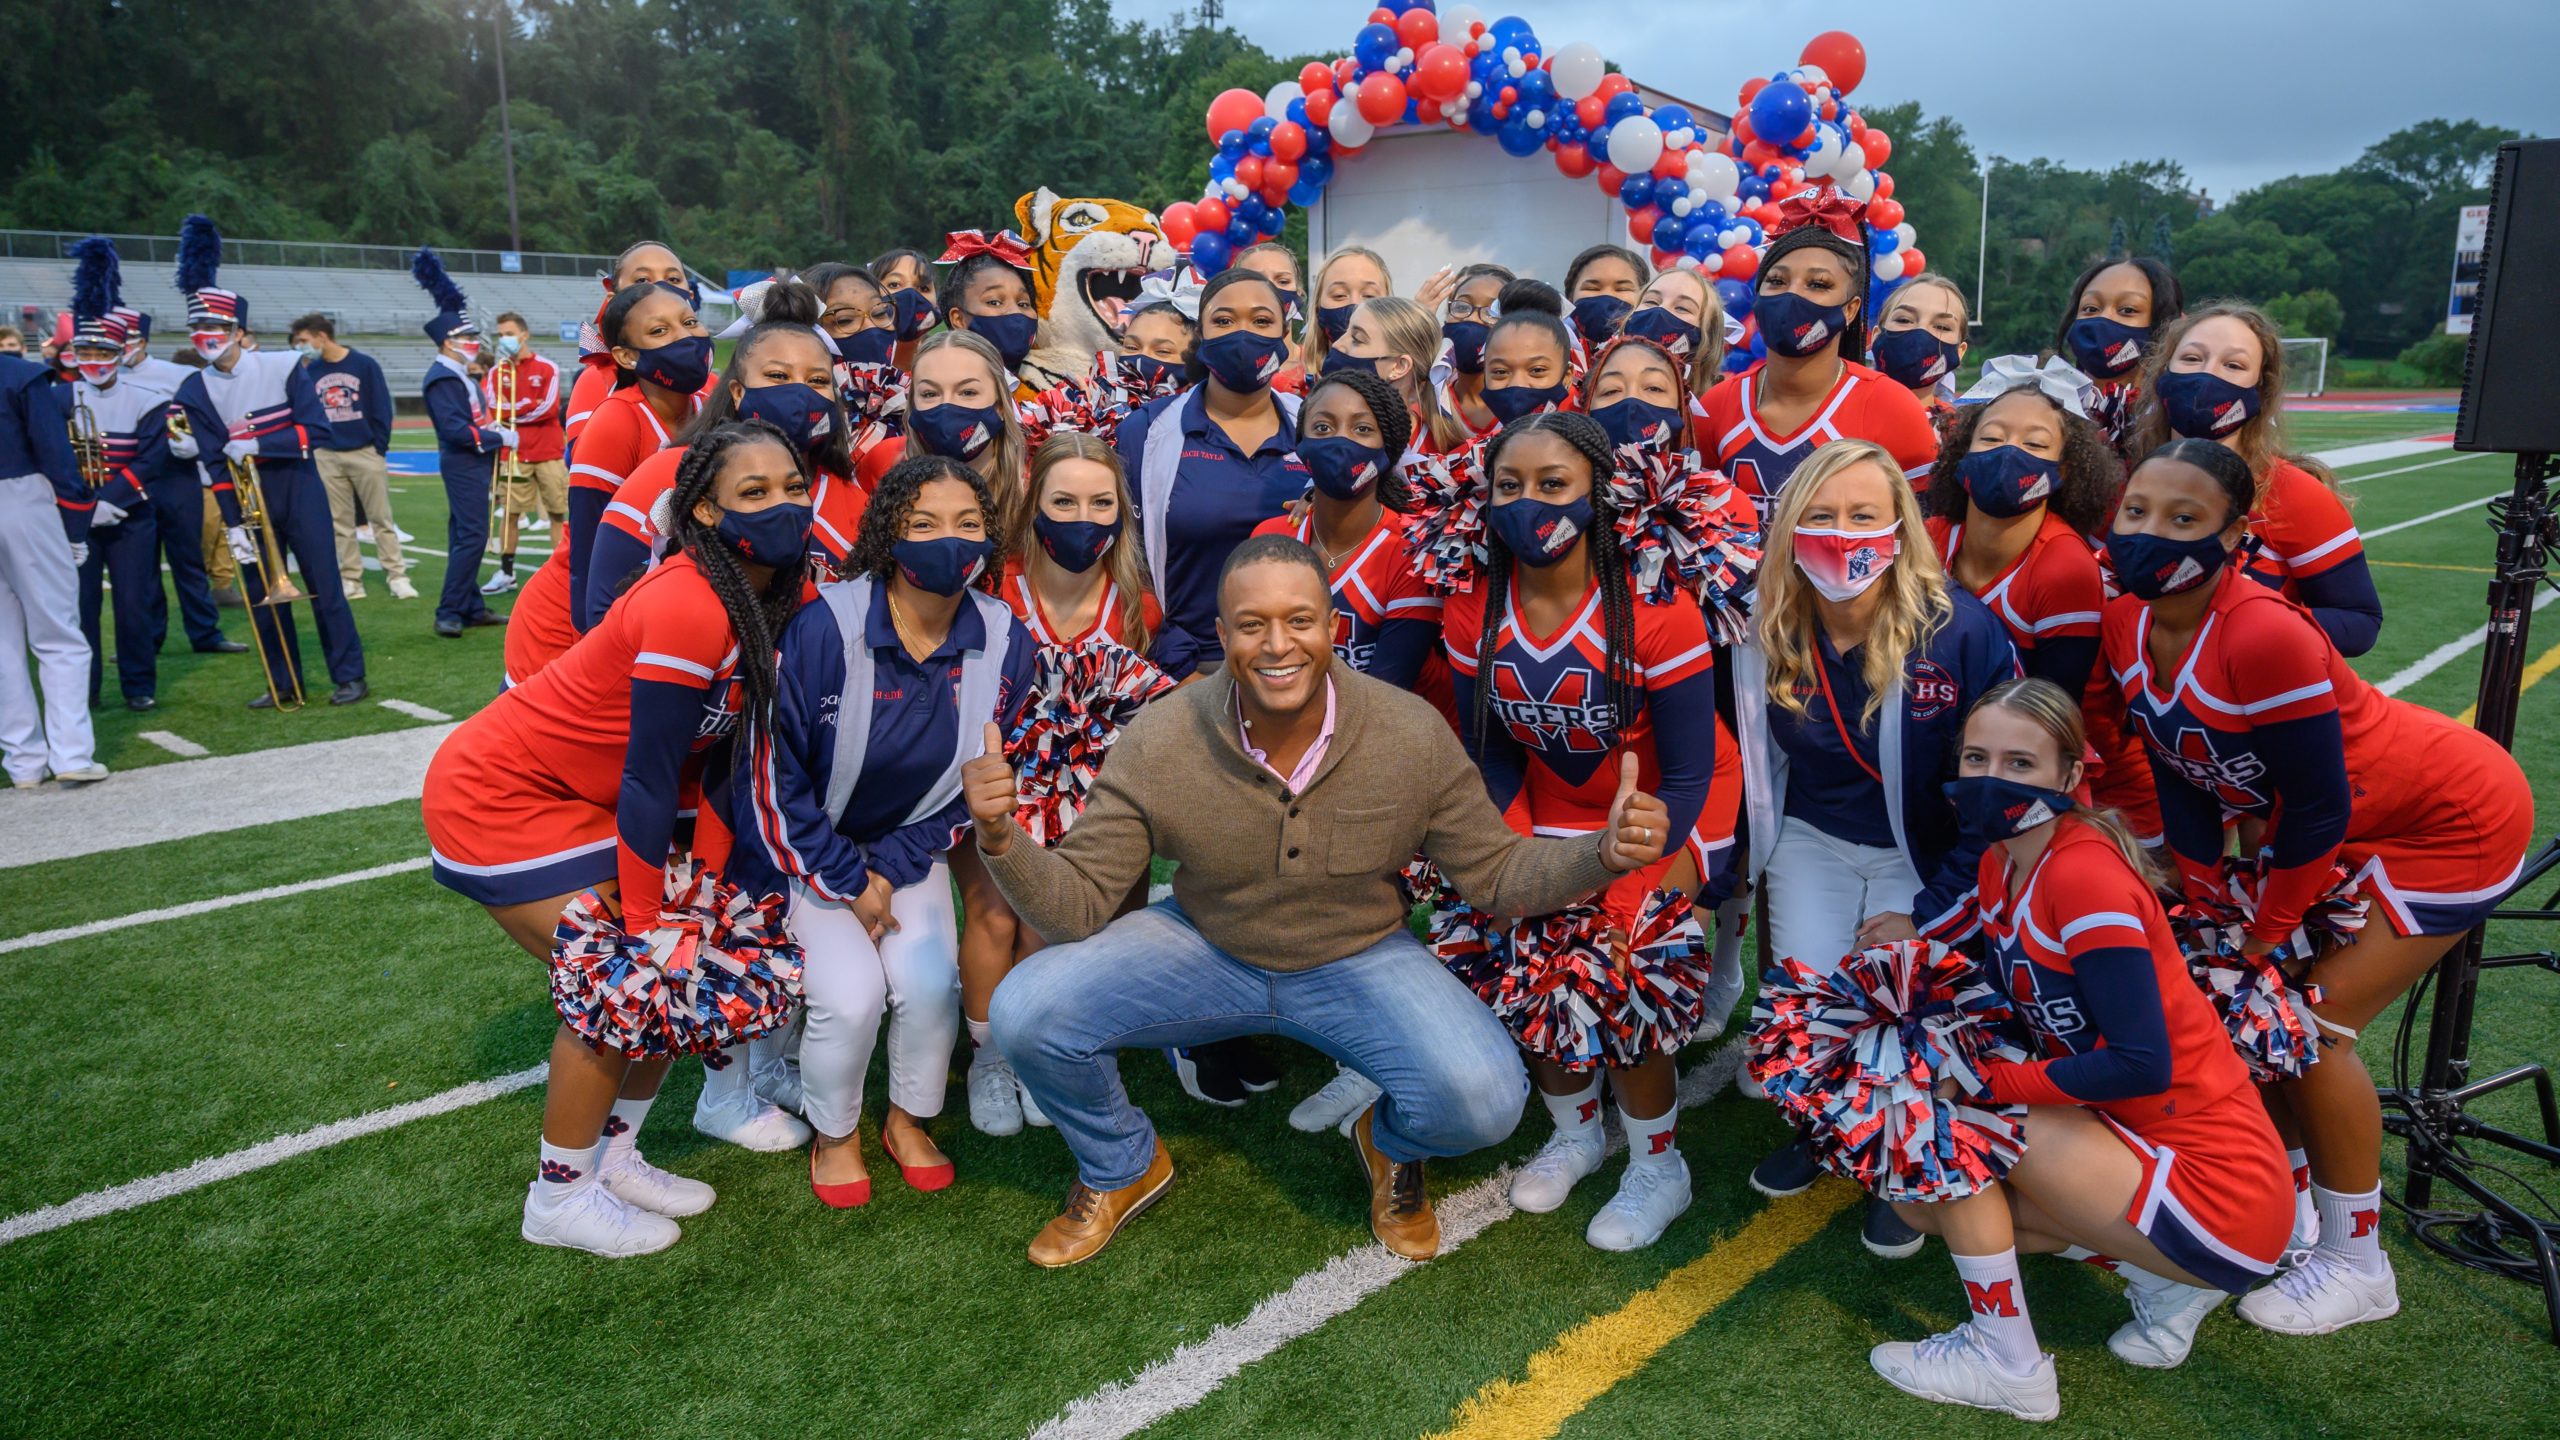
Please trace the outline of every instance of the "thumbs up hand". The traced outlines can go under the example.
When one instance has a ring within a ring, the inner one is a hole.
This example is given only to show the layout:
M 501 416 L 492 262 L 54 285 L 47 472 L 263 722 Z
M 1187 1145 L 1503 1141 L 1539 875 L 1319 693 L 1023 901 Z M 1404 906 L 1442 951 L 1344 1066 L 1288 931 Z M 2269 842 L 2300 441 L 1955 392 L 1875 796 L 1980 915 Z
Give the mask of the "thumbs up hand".
M 973 821 L 981 853 L 991 856 L 1002 855 L 1011 842 L 1013 829 L 1012 817 L 1017 807 L 1015 774 L 1007 758 L 1002 729 L 992 721 L 985 723 L 983 737 L 984 753 L 962 766 L 962 793 Z
M 1633 751 L 1622 753 L 1619 782 L 1601 842 L 1603 864 L 1614 873 L 1623 874 L 1638 870 L 1659 860 L 1669 846 L 1667 809 L 1659 798 L 1638 789 L 1638 761 Z

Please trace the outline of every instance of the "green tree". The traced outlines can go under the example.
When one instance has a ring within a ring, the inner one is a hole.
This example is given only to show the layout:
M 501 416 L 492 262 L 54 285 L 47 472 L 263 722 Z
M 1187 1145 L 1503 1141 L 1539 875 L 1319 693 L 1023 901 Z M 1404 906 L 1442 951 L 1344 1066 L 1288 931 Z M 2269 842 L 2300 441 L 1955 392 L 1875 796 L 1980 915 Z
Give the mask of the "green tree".
M 2518 131 L 2470 120 L 2430 119 L 2393 133 L 2364 152 L 2353 168 L 2406 186 L 2420 203 L 2485 187 L 2498 145 L 2522 137 Z
M 2283 335 L 2289 338 L 2325 338 L 2334 343 L 2343 324 L 2343 308 L 2338 297 L 2326 289 L 2314 289 L 2303 293 L 2278 295 L 2265 302 L 2265 312 Z
M 2291 234 L 2268 220 L 2235 218 L 2225 213 L 2200 222 L 2182 236 L 2179 274 L 2191 303 L 2219 298 L 2259 301 L 2291 292 L 2316 289 L 2335 292 L 2341 267 L 2334 252 L 2317 236 Z

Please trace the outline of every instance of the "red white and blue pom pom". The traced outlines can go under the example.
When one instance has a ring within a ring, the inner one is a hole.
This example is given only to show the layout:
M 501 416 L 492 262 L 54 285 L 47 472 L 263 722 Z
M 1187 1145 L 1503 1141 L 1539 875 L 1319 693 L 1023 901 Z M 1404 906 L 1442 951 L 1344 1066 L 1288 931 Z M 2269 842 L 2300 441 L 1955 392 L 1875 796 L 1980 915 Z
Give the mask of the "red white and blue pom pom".
M 1703 1020 L 1711 953 L 1689 897 L 1676 890 L 1654 890 L 1640 907 L 1625 971 L 1616 962 L 1618 919 L 1596 904 L 1581 903 L 1550 915 L 1503 922 L 1442 891 L 1426 940 L 1443 964 L 1482 999 L 1525 1049 L 1572 1072 L 1605 1063 L 1627 1067 L 1686 1044 Z
M 782 896 L 753 899 L 692 859 L 669 867 L 658 929 L 639 936 L 623 931 L 620 915 L 590 890 L 566 907 L 555 935 L 550 987 L 563 1020 L 588 1044 L 638 1059 L 706 1053 L 770 1033 L 785 1024 L 802 1000 L 802 951 L 784 932 Z
M 1631 567 L 1635 594 L 1660 604 L 1683 592 L 1702 606 L 1714 635 L 1729 644 L 1748 635 L 1753 581 L 1761 561 L 1760 526 L 1753 502 L 1718 471 L 1697 468 L 1689 451 L 1666 452 L 1619 447 L 1609 489 L 1616 527 Z
M 897 429 L 907 407 L 908 375 L 892 364 L 863 364 L 839 362 L 835 368 L 839 393 L 857 435 L 867 426 L 877 425 L 889 430 Z
M 1692 898 L 1677 889 L 1659 889 L 1646 898 L 1630 935 L 1626 1001 L 1608 1036 L 1612 1062 L 1631 1066 L 1651 1055 L 1673 1053 L 1690 1042 L 1705 1019 L 1707 991 L 1713 968 L 1712 949 Z
M 1489 558 L 1485 514 L 1487 500 L 1482 461 L 1486 442 L 1482 436 L 1459 453 L 1446 456 L 1413 456 L 1404 467 L 1414 498 L 1407 536 L 1411 571 L 1438 595 L 1470 593 Z
M 1890 1201 L 1925 1202 L 1973 1196 L 2004 1175 L 2022 1153 L 2024 1106 L 1989 1102 L 1984 1067 L 1993 1060 L 2016 1062 L 2028 1058 L 2000 1029 L 2011 1016 L 2008 1004 L 1967 958 L 1935 942 L 1916 939 L 1865 949 L 1826 976 L 1795 960 L 1781 961 L 1782 978 L 1764 987 L 1754 1007 L 1746 1058 L 1751 1072 L 1806 1141 L 1822 1166 Z M 1938 1086 L 1950 1080 L 1963 1098 L 1940 1098 Z
M 2369 919 L 2370 902 L 2345 866 L 2333 863 L 2319 896 L 2306 907 L 2302 918 L 2282 946 L 2291 957 L 2308 960 L 2325 940 L 2341 945 L 2353 943 Z M 2226 856 L 2221 863 L 2220 884 L 2208 907 L 2220 923 L 2236 922 L 2245 927 L 2255 920 L 2272 865 L 2271 857 L 2263 853 L 2253 857 Z
M 2217 891 L 2175 911 L 2191 978 L 2211 1002 L 2254 1080 L 2298 1079 L 2320 1057 L 2314 1008 L 2323 998 L 2318 985 L 2294 979 L 2291 972 L 2304 969 L 2325 940 L 2351 944 L 2368 919 L 2370 904 L 2344 866 L 2333 866 L 2326 886 L 2285 941 L 2257 956 L 2244 953 L 2266 883 L 2267 859 L 2225 857 Z
M 1114 642 L 1094 641 L 1078 647 L 1042 646 L 1035 658 L 1032 682 L 1006 752 L 1017 769 L 1017 823 L 1043 848 L 1053 847 L 1072 826 L 1117 735 L 1144 704 L 1175 687 L 1173 679 L 1144 656 Z

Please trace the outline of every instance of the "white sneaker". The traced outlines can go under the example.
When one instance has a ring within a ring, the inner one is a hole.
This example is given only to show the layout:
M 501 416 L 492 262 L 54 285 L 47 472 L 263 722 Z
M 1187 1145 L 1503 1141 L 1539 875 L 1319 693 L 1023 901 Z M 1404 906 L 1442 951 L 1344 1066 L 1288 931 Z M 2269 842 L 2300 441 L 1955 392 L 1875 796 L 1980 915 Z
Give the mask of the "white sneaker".
M 1586 1229 L 1586 1240 L 1597 1249 L 1620 1252 L 1641 1249 L 1654 1244 L 1691 1203 L 1691 1182 L 1684 1158 L 1674 1164 L 1628 1163 L 1616 1194 L 1596 1214 Z
M 799 1114 L 804 1106 L 805 1094 L 799 1068 L 785 1059 L 768 1064 L 752 1066 L 750 1073 L 753 1094 L 789 1114 Z
M 1968 1323 L 1917 1342 L 1886 1342 L 1870 1349 L 1870 1364 L 1880 1376 L 1900 1390 L 1924 1399 L 2003 1412 L 2024 1420 L 2049 1421 L 2059 1417 L 2058 1377 L 2051 1355 L 2039 1353 L 2034 1368 L 2024 1375 L 2012 1374 L 1993 1357 Z
M 1041 1108 L 1027 1085 L 1022 1083 L 1017 1075 L 1016 1079 L 1018 1098 L 1024 1121 L 1034 1128 L 1052 1128 L 1053 1123 Z
M 2237 1308 L 2240 1317 L 2263 1329 L 2293 1335 L 2326 1335 L 2355 1324 L 2389 1318 L 2399 1312 L 2396 1281 L 2386 1256 L 2380 1271 L 2368 1273 L 2327 1251 L 2314 1250 L 2306 1262 L 2241 1298 Z
M 523 533 L 534 534 L 545 533 L 551 528 L 549 520 L 542 518 L 529 518 L 522 522 L 520 528 Z
M 418 592 L 413 583 L 403 576 L 390 578 L 386 582 L 387 588 L 392 598 L 399 600 L 413 600 L 418 598 Z
M 351 603 L 369 598 L 369 593 L 361 583 L 356 584 L 342 584 L 343 597 Z
M 627 1258 L 667 1249 L 681 1237 L 680 1227 L 671 1219 L 637 1208 L 601 1184 L 586 1184 L 569 1197 L 550 1204 L 539 1203 L 545 1181 L 537 1180 L 530 1184 L 521 1231 L 522 1237 L 533 1244 L 575 1249 L 609 1258 Z
M 506 593 L 513 590 L 517 583 L 517 578 L 512 571 L 501 571 L 478 587 L 482 595 L 494 595 Z
M 398 539 L 404 544 L 415 543 L 416 536 L 395 524 L 393 528 Z
M 1317 1133 L 1342 1127 L 1376 1102 L 1382 1091 L 1365 1076 L 1337 1062 L 1337 1073 L 1318 1090 L 1296 1105 L 1288 1115 L 1288 1124 L 1300 1132 Z
M 1738 1092 L 1747 1098 L 1755 1100 L 1764 1100 L 1768 1098 L 1764 1089 L 1752 1072 L 1749 1064 L 1737 1068 L 1735 1081 Z
M 972 1061 L 967 1074 L 967 1099 L 970 1124 L 981 1133 L 995 1138 L 1019 1134 L 1024 1124 L 1020 1085 L 1016 1076 L 1002 1056 L 982 1050 Z
M 1530 1213 L 1551 1213 L 1563 1204 L 1574 1185 L 1600 1168 L 1606 1153 L 1606 1129 L 1596 1122 L 1577 1131 L 1557 1130 L 1515 1174 L 1510 1185 L 1510 1200 L 1516 1209 Z
M 714 1087 L 707 1082 L 692 1117 L 694 1126 L 700 1132 L 752 1151 L 772 1154 L 808 1145 L 812 1131 L 802 1120 L 759 1098 L 748 1084 L 715 1097 Z
M 2107 1342 L 2111 1351 L 2126 1363 L 2146 1368 L 2171 1369 L 2181 1365 L 2189 1354 L 2202 1321 L 2228 1297 L 2224 1291 L 2169 1282 L 2155 1284 L 2129 1283 L 2126 1293 L 2134 1317 L 2114 1332 Z
M 598 1174 L 602 1186 L 631 1206 L 662 1216 L 679 1218 L 700 1214 L 712 1206 L 717 1194 L 709 1184 L 668 1172 L 648 1163 L 636 1148 L 609 1150 Z
M 59 785 L 67 788 L 93 784 L 108 778 L 110 771 L 104 764 L 93 762 L 89 765 L 72 770 L 55 772 L 53 779 Z

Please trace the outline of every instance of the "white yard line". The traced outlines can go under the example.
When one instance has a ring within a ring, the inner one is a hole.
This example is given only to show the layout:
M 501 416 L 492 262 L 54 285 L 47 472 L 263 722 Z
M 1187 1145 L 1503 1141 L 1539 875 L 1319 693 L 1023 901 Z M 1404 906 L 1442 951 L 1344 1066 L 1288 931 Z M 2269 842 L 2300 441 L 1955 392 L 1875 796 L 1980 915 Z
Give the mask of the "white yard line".
M 2363 443 L 2315 453 L 2312 457 L 2334 469 L 2363 464 L 2374 463 L 2442 450 L 2450 446 L 2450 440 L 2418 438 Z
M 377 702 L 381 707 L 419 720 L 438 723 L 451 721 L 454 717 L 449 714 L 415 702 L 394 698 Z
M 207 748 L 170 732 L 154 730 L 139 732 L 137 738 L 184 758 L 202 758 L 211 753 Z
M 2441 645 L 2380 683 L 2378 689 L 2385 695 L 2394 695 L 2485 644 L 2489 626 L 2483 625 L 2465 636 Z M 2536 592 L 2531 609 L 2537 613 L 2560 598 L 2560 592 L 2546 587 Z
M 2422 471 L 2486 457 L 2475 453 L 2466 453 L 2372 473 L 2339 477 L 2341 485 L 2350 485 Z
M 0 954 L 40 948 L 58 943 L 164 921 L 189 918 L 236 907 L 428 869 L 429 857 L 420 856 L 369 868 L 108 918 L 0 940 Z
M 2363 539 L 2367 542 L 2437 520 L 2483 508 L 2497 495 L 2484 496 L 2373 530 L 2363 532 Z

